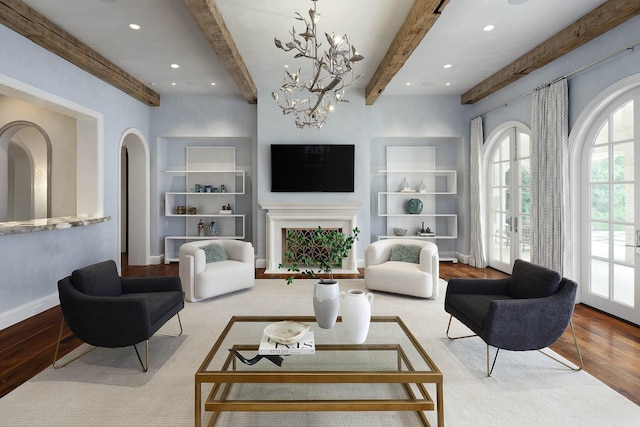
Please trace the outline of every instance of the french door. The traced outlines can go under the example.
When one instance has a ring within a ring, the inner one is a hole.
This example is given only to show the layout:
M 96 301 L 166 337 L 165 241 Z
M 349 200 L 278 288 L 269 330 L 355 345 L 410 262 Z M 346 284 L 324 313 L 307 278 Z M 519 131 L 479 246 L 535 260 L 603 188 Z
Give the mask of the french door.
M 635 267 L 640 260 L 640 215 L 635 214 L 640 211 L 640 185 L 635 185 L 635 176 L 640 176 L 640 163 L 635 162 L 635 157 L 640 157 L 640 90 L 635 90 L 617 99 L 595 121 L 584 147 L 582 163 L 582 207 L 581 230 L 583 238 L 581 261 L 581 299 L 584 303 L 634 323 L 640 324 L 639 272 Z
M 499 137 L 490 155 L 487 184 L 489 200 L 487 205 L 488 209 L 488 262 L 490 266 L 510 274 L 515 259 L 519 258 L 530 261 L 531 245 L 530 226 L 531 222 L 530 189 L 530 138 L 528 133 L 521 129 L 513 127 L 504 131 Z

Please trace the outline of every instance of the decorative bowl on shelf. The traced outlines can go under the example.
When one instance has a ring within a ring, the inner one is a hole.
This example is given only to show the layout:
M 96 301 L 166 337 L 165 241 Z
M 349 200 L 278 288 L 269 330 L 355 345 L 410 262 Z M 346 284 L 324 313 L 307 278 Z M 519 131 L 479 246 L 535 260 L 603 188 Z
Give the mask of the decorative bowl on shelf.
M 393 231 L 396 236 L 403 236 L 406 234 L 407 230 L 408 229 L 402 228 L 393 228 Z

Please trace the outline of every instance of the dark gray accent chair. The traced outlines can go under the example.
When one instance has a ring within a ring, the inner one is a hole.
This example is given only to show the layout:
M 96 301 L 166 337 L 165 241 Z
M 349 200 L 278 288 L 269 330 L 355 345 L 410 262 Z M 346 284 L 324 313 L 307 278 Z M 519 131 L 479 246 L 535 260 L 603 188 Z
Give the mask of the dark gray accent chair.
M 73 334 L 91 346 L 111 348 L 133 346 L 144 371 L 148 371 L 148 339 L 158 331 L 168 320 L 177 315 L 180 329 L 178 336 L 182 334 L 182 325 L 179 312 L 185 305 L 179 276 L 126 278 L 119 276 L 116 264 L 113 259 L 95 264 L 73 271 L 71 275 L 57 282 L 63 318 L 53 364 L 55 368 L 62 367 L 56 364 L 63 329 L 65 320 Z M 146 348 L 146 363 L 143 363 L 136 345 L 144 341 Z
M 491 375 L 500 349 L 515 351 L 540 350 L 554 343 L 570 325 L 580 365 L 575 368 L 548 354 L 544 354 L 572 369 L 579 370 L 584 366 L 571 319 L 575 304 L 577 285 L 574 281 L 562 277 L 555 271 L 519 259 L 514 262 L 512 277 L 501 279 L 471 279 L 451 278 L 448 284 L 445 299 L 445 311 L 451 315 L 446 333 L 450 340 L 478 336 L 484 340 L 487 345 L 487 376 Z M 453 316 L 473 331 L 474 335 L 451 337 L 449 333 Z M 495 358 L 490 367 L 489 346 L 497 347 Z

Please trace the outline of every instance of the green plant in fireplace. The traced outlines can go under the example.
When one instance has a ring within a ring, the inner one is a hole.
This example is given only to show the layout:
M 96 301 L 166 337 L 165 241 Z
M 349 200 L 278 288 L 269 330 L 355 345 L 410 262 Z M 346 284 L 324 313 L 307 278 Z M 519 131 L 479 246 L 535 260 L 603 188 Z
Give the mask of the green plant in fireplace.
M 323 229 L 319 227 L 314 230 L 304 230 L 288 229 L 286 239 L 286 247 L 284 255 L 284 262 L 277 267 L 294 273 L 303 274 L 309 278 L 315 279 L 324 284 L 335 283 L 333 275 L 333 269 L 341 265 L 343 260 L 348 257 L 349 252 L 356 241 L 360 231 L 357 227 L 352 230 L 352 234 L 348 235 L 337 229 Z M 293 282 L 295 276 L 288 276 L 286 280 L 288 285 Z

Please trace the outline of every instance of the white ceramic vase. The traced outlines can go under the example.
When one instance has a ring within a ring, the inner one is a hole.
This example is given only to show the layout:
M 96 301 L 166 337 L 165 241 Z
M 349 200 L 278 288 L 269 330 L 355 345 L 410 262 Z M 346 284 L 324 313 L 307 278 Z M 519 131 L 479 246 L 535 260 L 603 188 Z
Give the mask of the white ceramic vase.
M 325 329 L 331 329 L 335 324 L 338 316 L 340 304 L 340 296 L 339 283 L 337 282 L 327 284 L 320 281 L 317 281 L 314 286 L 313 303 L 315 316 L 319 327 Z
M 365 292 L 359 289 L 354 289 L 340 293 L 340 299 L 342 307 L 342 322 L 347 339 L 349 343 L 362 344 L 366 339 L 370 325 L 371 315 L 371 308 L 374 297 L 372 293 L 365 294 Z

